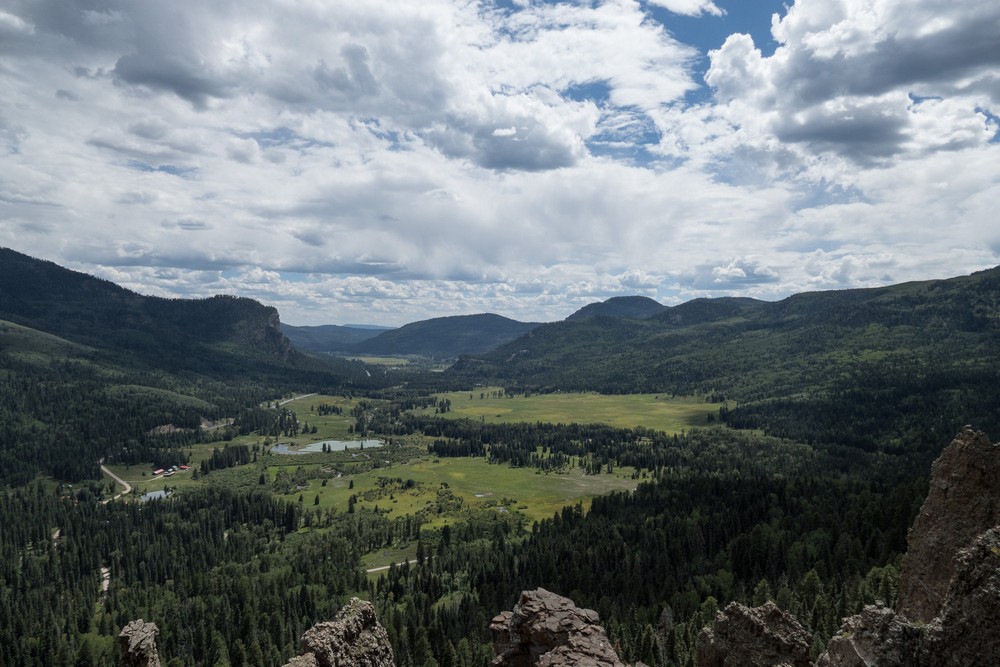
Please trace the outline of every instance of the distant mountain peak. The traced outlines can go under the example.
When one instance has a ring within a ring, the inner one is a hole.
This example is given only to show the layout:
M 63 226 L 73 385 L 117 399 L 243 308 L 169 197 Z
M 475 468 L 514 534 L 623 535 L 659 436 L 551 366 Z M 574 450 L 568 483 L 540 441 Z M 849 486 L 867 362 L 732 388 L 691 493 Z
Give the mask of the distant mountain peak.
M 651 298 L 643 296 L 616 296 L 601 302 L 593 303 L 583 307 L 566 318 L 567 321 L 581 320 L 599 316 L 614 317 L 623 317 L 633 319 L 645 319 L 664 311 L 667 307 Z
M 429 356 L 439 358 L 455 358 L 465 354 L 476 354 L 488 351 L 528 333 L 537 327 L 538 323 L 525 323 L 492 313 L 439 317 L 407 324 L 400 328 L 387 331 L 354 346 L 353 351 L 364 354 L 385 354 Z

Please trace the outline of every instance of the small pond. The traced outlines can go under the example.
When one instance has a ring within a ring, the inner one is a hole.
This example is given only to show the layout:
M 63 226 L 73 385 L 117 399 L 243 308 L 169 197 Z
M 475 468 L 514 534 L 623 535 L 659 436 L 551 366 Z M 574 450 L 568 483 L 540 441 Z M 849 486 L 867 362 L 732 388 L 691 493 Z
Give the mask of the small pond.
M 329 451 L 344 451 L 349 449 L 376 448 L 383 446 L 383 441 L 374 439 L 352 441 L 330 440 L 312 443 L 296 450 L 292 450 L 285 444 L 279 444 L 272 447 L 270 451 L 276 454 L 301 454 L 322 452 L 324 445 L 327 445 Z

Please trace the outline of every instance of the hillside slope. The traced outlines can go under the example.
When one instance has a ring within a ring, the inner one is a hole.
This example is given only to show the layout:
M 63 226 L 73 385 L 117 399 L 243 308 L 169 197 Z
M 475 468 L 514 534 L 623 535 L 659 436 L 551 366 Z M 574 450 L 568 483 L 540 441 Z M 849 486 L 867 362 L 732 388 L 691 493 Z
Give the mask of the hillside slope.
M 225 296 L 199 300 L 174 300 L 143 296 L 105 281 L 9 250 L 0 248 L 0 485 L 25 483 L 41 472 L 68 481 L 99 478 L 98 460 L 168 460 L 182 456 L 178 448 L 192 440 L 203 418 L 218 419 L 281 393 L 304 388 L 365 387 L 382 381 L 357 362 L 318 359 L 299 353 L 281 333 L 277 310 L 252 300 Z M 157 436 L 152 430 L 165 424 L 182 430 L 177 435 Z
M 636 296 L 624 296 L 620 297 L 613 297 L 602 302 L 588 304 L 567 317 L 567 321 L 579 320 L 602 316 L 609 317 L 624 317 L 634 319 L 644 319 L 663 312 L 667 307 L 648 297 Z
M 478 354 L 492 349 L 516 338 L 536 328 L 539 324 L 521 322 L 497 315 L 483 314 L 437 318 L 411 323 L 397 329 L 383 332 L 377 336 L 353 346 L 352 351 L 363 354 L 419 355 L 440 358 L 454 358 L 464 354 Z
M 225 296 L 196 300 L 171 299 L 143 296 L 106 281 L 7 249 L 0 249 L 0 318 L 78 343 L 129 355 L 136 361 L 167 368 L 224 371 L 227 361 L 249 359 L 295 365 L 301 357 L 281 332 L 277 310 L 249 299 Z

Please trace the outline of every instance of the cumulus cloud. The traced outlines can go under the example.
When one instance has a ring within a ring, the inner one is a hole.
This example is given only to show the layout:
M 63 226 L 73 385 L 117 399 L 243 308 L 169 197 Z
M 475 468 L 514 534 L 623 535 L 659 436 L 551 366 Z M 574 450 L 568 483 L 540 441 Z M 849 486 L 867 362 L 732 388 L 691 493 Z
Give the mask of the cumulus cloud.
M 0 12 L 3 106 L 0 115 L 0 244 L 111 278 L 143 293 L 193 297 L 233 291 L 278 305 L 286 322 L 378 321 L 395 324 L 434 315 L 492 311 L 534 321 L 561 317 L 594 300 L 637 292 L 671 303 L 694 296 L 740 294 L 774 299 L 804 288 L 845 287 L 959 273 L 998 262 L 995 212 L 1000 199 L 998 120 L 1000 69 L 994 36 L 1000 11 L 986 1 L 900 0 L 796 1 L 771 23 L 778 47 L 768 56 L 745 34 L 733 34 L 715 51 L 677 41 L 672 23 L 681 15 L 713 22 L 723 9 L 709 0 L 472 3 L 449 0 L 291 3 L 277 21 L 268 2 L 117 2 L 87 6 L 56 0 L 10 0 Z M 704 82 L 695 70 L 707 61 Z
M 711 64 L 706 77 L 721 104 L 717 112 L 737 127 L 750 128 L 743 140 L 763 146 L 770 142 L 798 144 L 807 155 L 835 154 L 859 164 L 885 163 L 888 159 L 936 149 L 951 149 L 957 145 L 923 130 L 930 124 L 965 126 L 962 145 L 983 145 L 991 139 L 985 116 L 975 113 L 975 106 L 991 105 L 991 93 L 1000 69 L 1000 50 L 995 48 L 1000 7 L 986 0 L 957 4 L 928 0 L 916 3 L 888 0 L 830 3 L 819 0 L 798 0 L 784 17 L 774 19 L 772 33 L 780 45 L 773 55 L 764 57 L 747 34 L 731 35 L 719 50 L 709 53 Z M 946 104 L 918 104 L 914 100 L 930 97 L 945 100 Z
M 662 281 L 662 277 L 659 277 L 651 275 L 641 269 L 631 268 L 617 276 L 623 288 L 635 290 L 649 290 L 657 288 Z
M 714 291 L 718 290 L 729 291 L 738 290 L 747 286 L 758 285 L 777 282 L 780 277 L 775 270 L 753 259 L 742 258 L 732 258 L 720 263 L 708 263 L 694 267 L 683 275 L 682 282 L 686 287 Z

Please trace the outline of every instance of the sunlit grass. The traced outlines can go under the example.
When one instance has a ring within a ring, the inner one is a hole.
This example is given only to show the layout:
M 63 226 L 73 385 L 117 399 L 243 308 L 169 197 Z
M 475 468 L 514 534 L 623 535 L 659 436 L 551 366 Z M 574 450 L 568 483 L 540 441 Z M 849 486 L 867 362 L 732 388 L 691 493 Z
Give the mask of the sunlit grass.
M 593 393 L 564 393 L 506 396 L 496 387 L 438 394 L 438 398 L 451 400 L 451 411 L 440 415 L 449 418 L 468 418 L 491 423 L 517 422 L 582 423 L 598 423 L 627 428 L 641 427 L 673 433 L 710 423 L 708 415 L 718 415 L 719 406 L 695 397 L 673 397 L 667 394 L 606 395 Z M 419 411 L 424 414 L 434 414 L 434 408 Z
M 403 516 L 434 507 L 438 490 L 444 485 L 468 507 L 497 507 L 505 499 L 512 502 L 506 503 L 507 509 L 521 511 L 530 521 L 546 518 L 566 506 L 579 502 L 588 507 L 592 498 L 612 491 L 634 489 L 638 481 L 631 478 L 632 468 L 621 468 L 612 474 L 586 475 L 577 467 L 565 473 L 538 473 L 532 468 L 512 468 L 504 464 L 489 464 L 482 458 L 428 458 L 328 480 L 325 488 L 320 479 L 309 480 L 308 488 L 299 491 L 306 506 L 313 506 L 318 494 L 320 507 L 335 507 L 339 511 L 347 511 L 349 497 L 354 494 L 359 500 L 357 506 L 390 510 L 390 516 Z M 391 494 L 378 488 L 381 477 L 415 481 L 415 488 L 407 490 L 393 490 Z M 431 525 L 441 525 L 455 521 L 453 516 L 432 517 Z M 271 465 L 268 469 L 268 479 L 273 480 L 280 467 Z M 290 463 L 286 468 L 291 473 L 297 466 Z M 374 497 L 364 500 L 366 493 Z

